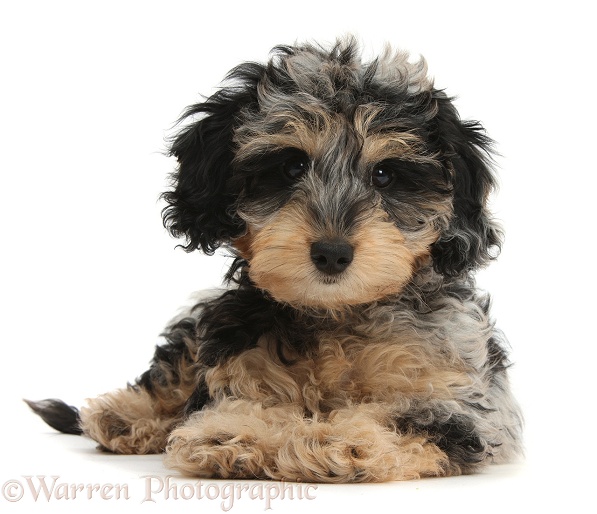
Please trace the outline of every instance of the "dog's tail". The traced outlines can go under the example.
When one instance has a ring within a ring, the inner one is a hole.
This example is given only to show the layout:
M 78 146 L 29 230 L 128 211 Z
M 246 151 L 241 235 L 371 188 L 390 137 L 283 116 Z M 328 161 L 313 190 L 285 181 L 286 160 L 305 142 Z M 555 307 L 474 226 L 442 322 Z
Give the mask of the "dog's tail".
M 80 415 L 78 409 L 63 402 L 63 401 L 55 399 L 47 399 L 36 402 L 24 399 L 25 403 L 51 427 L 61 432 L 68 434 L 80 435 L 84 433 L 80 425 Z

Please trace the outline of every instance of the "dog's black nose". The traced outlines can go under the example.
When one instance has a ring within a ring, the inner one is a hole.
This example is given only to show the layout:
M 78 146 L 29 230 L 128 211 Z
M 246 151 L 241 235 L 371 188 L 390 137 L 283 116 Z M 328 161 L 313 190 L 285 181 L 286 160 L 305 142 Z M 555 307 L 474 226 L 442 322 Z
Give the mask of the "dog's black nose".
M 343 240 L 322 240 L 316 242 L 311 245 L 311 258 L 318 270 L 330 275 L 334 275 L 342 272 L 349 266 L 353 259 L 354 252 L 352 246 Z

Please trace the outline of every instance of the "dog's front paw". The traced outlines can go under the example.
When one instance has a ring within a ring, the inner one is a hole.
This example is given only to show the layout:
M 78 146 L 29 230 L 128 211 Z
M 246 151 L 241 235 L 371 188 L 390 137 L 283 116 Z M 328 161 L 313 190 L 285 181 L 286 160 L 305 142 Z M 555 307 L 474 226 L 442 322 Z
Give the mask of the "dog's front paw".
M 166 464 L 170 467 L 177 469 L 185 475 L 196 476 L 204 478 L 268 478 L 268 470 L 272 464 L 272 449 L 259 437 L 258 430 L 259 420 L 248 418 L 236 426 L 234 431 L 227 431 L 225 427 L 215 425 L 209 422 L 203 423 L 199 416 L 181 427 L 174 430 L 170 436 L 166 451 Z
M 445 469 L 446 455 L 433 444 L 419 436 L 401 435 L 373 418 L 381 416 L 371 408 L 343 409 L 323 420 L 306 418 L 293 406 L 265 409 L 258 405 L 237 400 L 222 404 L 215 410 L 208 409 L 196 414 L 172 432 L 166 451 L 166 464 L 186 475 L 219 478 L 268 478 L 277 480 L 327 482 L 375 482 L 441 475 Z
M 380 482 L 392 480 L 404 480 L 428 476 L 435 476 L 443 474 L 446 457 L 437 447 L 421 438 L 401 436 L 394 431 L 357 415 L 328 423 L 308 423 L 295 429 L 293 434 L 287 438 L 285 443 L 278 451 L 275 463 L 277 474 L 273 478 L 297 481 L 301 480 L 336 483 L 357 482 Z

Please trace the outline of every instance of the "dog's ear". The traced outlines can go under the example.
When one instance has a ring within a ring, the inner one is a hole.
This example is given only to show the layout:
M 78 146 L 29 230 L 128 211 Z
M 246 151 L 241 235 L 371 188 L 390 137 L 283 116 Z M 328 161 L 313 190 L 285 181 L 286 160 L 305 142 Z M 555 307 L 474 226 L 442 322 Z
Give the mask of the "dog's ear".
M 248 62 L 234 69 L 227 77 L 228 84 L 204 102 L 189 107 L 178 122 L 190 122 L 174 139 L 170 148 L 170 155 L 177 157 L 178 168 L 172 175 L 173 190 L 164 193 L 162 197 L 168 204 L 162 212 L 164 225 L 174 237 L 185 237 L 187 245 L 182 245 L 187 252 L 200 248 L 207 254 L 212 254 L 220 245 L 241 234 L 244 230 L 244 224 L 234 211 L 235 192 L 230 190 L 229 181 L 232 171 L 231 167 L 234 154 L 233 136 L 241 110 L 257 105 L 257 85 L 262 75 L 263 66 Z
M 448 227 L 432 247 L 432 255 L 436 271 L 449 276 L 455 276 L 478 268 L 497 256 L 501 247 L 502 234 L 496 223 L 492 220 L 487 208 L 488 196 L 495 187 L 495 181 L 490 165 L 491 142 L 478 122 L 462 121 L 450 99 L 443 92 L 435 92 L 438 110 L 435 118 L 438 142 L 444 165 L 451 177 L 453 192 L 453 216 Z

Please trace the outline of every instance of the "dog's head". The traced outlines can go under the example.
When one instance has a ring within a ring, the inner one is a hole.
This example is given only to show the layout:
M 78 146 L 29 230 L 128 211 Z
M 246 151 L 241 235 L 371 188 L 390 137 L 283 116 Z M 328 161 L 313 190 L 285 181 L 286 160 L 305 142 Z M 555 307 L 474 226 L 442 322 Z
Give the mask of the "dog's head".
M 362 64 L 352 39 L 327 50 L 311 45 L 276 48 L 268 64 L 245 63 L 230 72 L 227 85 L 204 102 L 190 107 L 182 118 L 190 121 L 174 140 L 170 151 L 180 163 L 173 177 L 173 190 L 165 193 L 164 222 L 173 235 L 186 237 L 186 250 L 200 248 L 209 254 L 222 244 L 233 248 L 248 264 L 248 274 L 253 283 L 280 301 L 297 306 L 334 308 L 370 302 L 400 292 L 420 267 L 431 266 L 448 277 L 470 272 L 488 261 L 501 236 L 487 214 L 486 200 L 495 183 L 488 165 L 489 141 L 478 123 L 461 121 L 450 99 L 431 84 L 424 61 L 410 63 L 406 54 L 388 51 L 371 63 Z

